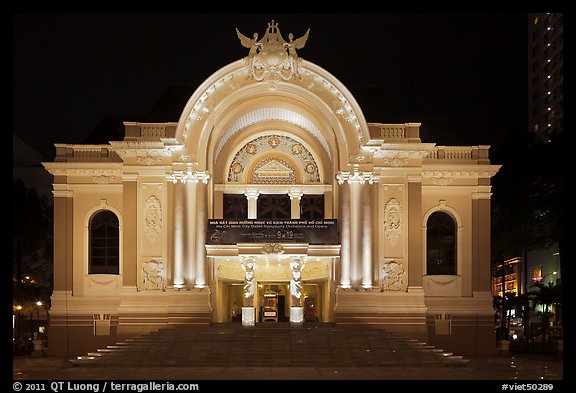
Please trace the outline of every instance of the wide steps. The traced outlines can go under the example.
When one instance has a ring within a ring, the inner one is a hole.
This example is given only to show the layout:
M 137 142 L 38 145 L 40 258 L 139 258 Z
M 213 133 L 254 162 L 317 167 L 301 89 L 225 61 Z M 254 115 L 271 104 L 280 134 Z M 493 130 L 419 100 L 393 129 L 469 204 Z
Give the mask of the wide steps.
M 467 366 L 468 360 L 421 342 L 382 330 L 370 329 L 340 329 L 330 324 L 296 328 L 286 324 L 262 324 L 252 328 L 245 328 L 236 324 L 215 325 L 203 328 L 181 326 L 171 327 L 128 339 L 76 358 L 70 361 L 74 366 L 119 367 L 342 367 L 351 366 L 408 367 L 413 366 L 424 367 Z

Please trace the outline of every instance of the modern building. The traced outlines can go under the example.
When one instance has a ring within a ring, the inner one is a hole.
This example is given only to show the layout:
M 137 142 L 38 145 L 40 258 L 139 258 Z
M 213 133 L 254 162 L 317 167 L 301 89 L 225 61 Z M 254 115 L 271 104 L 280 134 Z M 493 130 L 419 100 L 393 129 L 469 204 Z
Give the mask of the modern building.
M 498 296 L 503 297 L 505 293 L 509 293 L 517 295 L 521 293 L 521 272 L 522 274 L 521 264 L 522 258 L 517 257 L 506 260 L 502 263 L 495 265 L 492 274 L 492 292 L 493 296 Z
M 441 146 L 420 141 L 418 123 L 391 124 L 368 123 L 350 90 L 326 70 L 298 56 L 309 35 L 286 41 L 273 20 L 260 40 L 237 33 L 248 55 L 216 71 L 194 91 L 177 122 L 151 124 L 125 121 L 125 139 L 101 145 L 57 144 L 55 161 L 43 165 L 54 176 L 54 290 L 51 303 L 49 351 L 55 354 L 80 354 L 131 336 L 171 325 L 230 323 L 238 318 L 247 329 L 258 323 L 291 323 L 297 327 L 309 320 L 387 329 L 462 354 L 482 354 L 495 352 L 490 271 L 490 181 L 500 167 L 489 163 L 489 146 Z
M 563 131 L 563 13 L 538 13 L 536 14 L 528 14 L 528 106 L 528 126 L 537 136 L 540 141 L 547 142 L 553 135 Z

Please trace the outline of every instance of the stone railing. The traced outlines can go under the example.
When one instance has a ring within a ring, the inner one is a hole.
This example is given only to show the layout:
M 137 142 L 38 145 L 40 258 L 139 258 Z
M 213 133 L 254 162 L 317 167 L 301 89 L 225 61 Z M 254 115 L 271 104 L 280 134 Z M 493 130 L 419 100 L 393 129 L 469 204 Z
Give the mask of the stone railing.
M 174 138 L 175 136 L 176 130 L 178 123 L 151 123 L 129 122 L 124 122 L 125 130 L 125 140 L 136 140 L 140 139 L 149 140 L 158 140 L 162 138 Z
M 55 161 L 111 161 L 118 161 L 121 159 L 116 152 L 108 145 L 82 145 L 60 144 L 56 144 L 56 156 Z
M 427 158 L 431 160 L 461 161 L 474 161 L 480 163 L 489 163 L 489 156 L 488 154 L 489 146 L 435 146 Z

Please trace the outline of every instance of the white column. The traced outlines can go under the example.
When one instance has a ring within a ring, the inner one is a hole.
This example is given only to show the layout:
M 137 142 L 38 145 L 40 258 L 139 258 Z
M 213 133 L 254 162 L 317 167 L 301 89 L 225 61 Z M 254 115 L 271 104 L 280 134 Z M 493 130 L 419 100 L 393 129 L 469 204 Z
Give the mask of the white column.
M 349 193 L 349 184 L 346 182 L 342 182 L 340 189 L 339 225 L 341 249 L 340 262 L 340 287 L 345 288 L 351 288 L 350 273 L 350 216 Z M 341 180 L 339 177 L 339 183 Z
M 362 239 L 362 287 L 367 289 L 372 287 L 372 277 L 373 273 L 372 262 L 372 208 L 371 204 L 372 200 L 372 190 L 370 185 L 365 184 L 361 186 L 362 188 L 362 202 L 363 216 Z
M 361 282 L 361 242 L 362 220 L 361 195 L 361 186 L 360 182 L 350 178 L 350 259 L 350 278 L 352 286 L 355 288 L 359 286 Z
M 207 215 L 206 192 L 207 187 L 205 182 L 198 182 L 196 185 L 196 254 L 195 278 L 194 285 L 197 288 L 202 288 L 206 286 L 206 277 L 205 270 L 206 263 L 205 259 L 206 253 L 205 246 Z
M 305 263 L 303 258 L 293 258 L 290 264 L 292 271 L 292 276 L 290 282 L 291 303 L 290 312 L 290 323 L 294 325 L 302 325 L 304 320 L 303 318 L 302 295 L 302 278 L 301 274 Z
M 183 185 L 186 189 L 186 231 L 187 235 L 186 237 L 187 241 L 186 246 L 187 250 L 185 272 L 185 280 L 188 287 L 193 287 L 195 282 L 196 270 L 196 226 L 196 182 L 190 181 Z
M 173 235 L 174 243 L 174 256 L 173 283 L 174 287 L 181 288 L 185 286 L 184 270 L 185 260 L 185 205 L 184 186 L 181 182 L 176 182 L 173 187 L 174 197 L 174 231 Z
M 300 204 L 301 198 L 303 194 L 303 190 L 302 190 L 298 188 L 291 188 L 288 195 L 289 195 L 291 202 L 291 218 L 294 219 L 299 219 L 300 217 Z
M 241 257 L 241 261 L 242 267 L 245 273 L 244 282 L 244 286 L 242 314 L 242 326 L 255 326 L 256 316 L 254 304 L 254 298 L 256 291 L 256 281 L 254 275 L 255 266 L 256 266 L 254 257 Z
M 342 210 L 341 215 L 342 219 L 341 234 L 341 260 L 348 257 L 349 275 L 347 282 L 355 288 L 361 285 L 366 288 L 371 287 L 372 283 L 371 250 L 371 212 L 369 206 L 370 199 L 364 199 L 363 195 L 369 192 L 363 185 L 367 182 L 371 185 L 375 180 L 372 172 L 359 171 L 359 164 L 354 164 L 354 172 L 339 172 L 337 176 L 338 183 L 342 185 Z M 345 273 L 346 262 L 342 261 L 341 287 L 346 288 Z M 349 188 L 349 196 L 346 195 L 346 182 Z M 349 251 L 344 249 L 349 243 Z M 369 246 L 363 250 L 364 246 Z M 348 232 L 344 232 L 349 228 Z
M 249 189 L 243 194 L 247 197 L 248 205 L 248 219 L 257 219 L 257 201 L 259 194 L 258 190 L 253 189 Z

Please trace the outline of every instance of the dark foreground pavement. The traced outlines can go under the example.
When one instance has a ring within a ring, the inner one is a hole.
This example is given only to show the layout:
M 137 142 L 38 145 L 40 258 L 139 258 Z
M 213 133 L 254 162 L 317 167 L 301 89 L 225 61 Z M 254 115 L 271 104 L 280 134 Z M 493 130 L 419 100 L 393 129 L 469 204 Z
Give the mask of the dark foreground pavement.
M 510 381 L 511 385 L 525 381 L 563 381 L 563 360 L 561 356 L 519 355 L 508 354 L 485 357 L 462 357 L 443 350 L 380 330 L 360 329 L 342 329 L 332 326 L 295 329 L 276 325 L 272 328 L 243 328 L 237 325 L 217 326 L 200 329 L 171 328 L 166 329 L 119 343 L 75 359 L 50 357 L 18 356 L 13 358 L 13 379 L 21 381 L 30 380 L 59 381 L 243 381 L 272 380 L 295 381 L 346 381 L 375 381 L 379 380 L 414 381 Z M 497 384 L 497 391 L 514 390 Z M 542 385 L 534 390 L 554 390 Z

